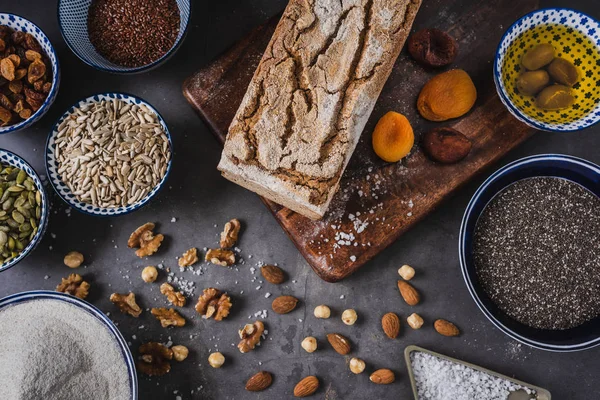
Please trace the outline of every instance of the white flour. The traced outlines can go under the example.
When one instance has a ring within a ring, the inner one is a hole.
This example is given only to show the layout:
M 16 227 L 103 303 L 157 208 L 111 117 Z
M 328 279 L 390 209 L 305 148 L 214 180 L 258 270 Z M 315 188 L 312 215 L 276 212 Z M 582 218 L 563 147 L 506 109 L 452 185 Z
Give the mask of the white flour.
M 106 328 L 92 316 L 72 305 L 56 300 L 33 300 L 12 306 L 0 312 L 0 399 L 23 400 L 39 399 L 52 400 L 130 400 L 129 380 L 126 366 L 117 343 Z

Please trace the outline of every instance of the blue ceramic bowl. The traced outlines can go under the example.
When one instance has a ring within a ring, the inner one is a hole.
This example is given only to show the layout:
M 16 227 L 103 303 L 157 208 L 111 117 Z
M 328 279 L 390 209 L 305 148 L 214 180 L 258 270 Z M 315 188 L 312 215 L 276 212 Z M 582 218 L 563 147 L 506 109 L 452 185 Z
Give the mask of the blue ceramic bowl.
M 107 316 L 94 306 L 87 302 L 73 296 L 67 294 L 51 291 L 37 290 L 14 294 L 0 299 L 0 311 L 8 307 L 24 302 L 40 300 L 50 300 L 63 302 L 74 306 L 88 313 L 106 327 L 117 343 L 128 371 L 131 397 L 130 400 L 137 400 L 138 396 L 138 384 L 134 359 L 126 342 L 122 335 L 113 323 Z
M 32 178 L 38 190 L 40 191 L 42 199 L 41 206 L 41 217 L 38 226 L 38 231 L 31 241 L 18 256 L 0 265 L 0 272 L 7 270 L 17 264 L 32 252 L 42 239 L 47 227 L 49 210 L 49 203 L 48 198 L 41 180 L 33 168 L 23 159 L 19 156 L 7 150 L 0 149 L 0 162 L 22 169 Z
M 71 106 L 58 120 L 55 124 L 47 140 L 45 152 L 46 158 L 46 168 L 49 179 L 56 192 L 61 198 L 65 202 L 75 209 L 84 213 L 96 216 L 114 216 L 126 214 L 136 210 L 147 204 L 158 192 L 164 185 L 169 175 L 171 168 L 173 156 L 173 146 L 170 133 L 164 120 L 158 111 L 151 105 L 145 101 L 135 96 L 122 93 L 104 93 L 91 96 L 81 100 Z M 130 104 L 144 105 L 156 114 L 159 122 L 162 126 L 168 139 L 171 155 L 164 177 L 145 197 L 133 204 L 123 207 L 106 208 L 96 207 L 91 204 L 81 202 L 73 195 L 68 187 L 63 182 L 58 172 L 58 163 L 55 154 L 55 141 L 58 134 L 58 126 L 73 112 L 74 108 L 104 100 L 110 100 L 112 99 L 118 99 Z
M 501 101 L 516 118 L 536 129 L 557 132 L 567 132 L 580 130 L 600 122 L 600 66 L 600 23 L 592 17 L 575 10 L 564 8 L 548 8 L 534 11 L 517 20 L 504 34 L 497 48 L 494 64 L 494 82 Z M 556 55 L 572 62 L 579 69 L 580 80 L 572 89 L 576 104 L 560 110 L 544 110 L 536 107 L 534 97 L 521 95 L 516 88 L 516 78 L 522 70 L 521 60 L 524 53 L 539 43 L 551 43 L 555 49 Z
M 47 112 L 57 95 L 60 83 L 60 68 L 58 58 L 54 49 L 49 39 L 39 27 L 33 23 L 17 15 L 8 13 L 0 13 L 0 25 L 6 25 L 15 30 L 21 31 L 29 33 L 35 37 L 48 57 L 52 67 L 52 87 L 50 92 L 40 108 L 28 119 L 13 125 L 5 126 L 0 126 L 0 134 L 12 132 L 26 128 L 32 125 L 37 121 Z
M 527 157 L 508 164 L 491 175 L 478 189 L 467 206 L 460 229 L 459 244 L 459 256 L 461 268 L 467 287 L 476 304 L 488 319 L 499 329 L 512 338 L 530 346 L 544 350 L 563 352 L 582 350 L 600 345 L 600 317 L 574 328 L 560 331 L 542 330 L 529 327 L 514 320 L 499 309 L 487 295 L 479 283 L 476 273 L 472 254 L 473 244 L 473 236 L 478 218 L 488 203 L 501 191 L 518 180 L 534 177 L 559 177 L 578 183 L 600 197 L 600 167 L 588 161 L 574 157 L 563 155 L 548 154 Z
M 114 73 L 135 73 L 147 71 L 156 67 L 164 62 L 174 54 L 182 42 L 186 32 L 189 23 L 191 10 L 191 4 L 190 0 L 176 0 L 177 5 L 180 13 L 180 25 L 178 37 L 170 50 L 160 58 L 149 64 L 138 67 L 126 67 L 110 62 L 98 53 L 89 38 L 87 24 L 88 10 L 93 0 L 59 0 L 58 5 L 58 18 L 60 30 L 63 37 L 69 48 L 85 63 L 99 70 Z

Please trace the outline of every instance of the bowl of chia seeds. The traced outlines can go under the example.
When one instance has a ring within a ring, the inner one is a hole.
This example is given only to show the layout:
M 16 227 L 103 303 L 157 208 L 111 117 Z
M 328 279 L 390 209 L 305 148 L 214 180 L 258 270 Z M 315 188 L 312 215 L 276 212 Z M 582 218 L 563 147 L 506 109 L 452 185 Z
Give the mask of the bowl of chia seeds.
M 122 93 L 102 93 L 82 99 L 69 108 L 56 122 L 47 140 L 45 154 L 48 177 L 57 194 L 68 204 L 77 210 L 94 216 L 113 216 L 122 215 L 136 210 L 147 204 L 166 183 L 172 164 L 172 140 L 165 121 L 154 107 L 138 97 Z
M 60 31 L 69 48 L 85 63 L 99 70 L 115 73 L 135 73 L 147 71 L 160 65 L 173 55 L 182 43 L 190 20 L 191 6 L 190 0 L 59 0 L 58 5 L 58 16 Z
M 30 254 L 42 239 L 47 226 L 49 205 L 48 198 L 41 180 L 31 165 L 19 156 L 7 150 L 0 149 L 0 273 L 14 266 Z
M 475 193 L 468 205 L 461 224 L 459 242 L 459 256 L 461 268 L 468 290 L 481 311 L 499 329 L 514 339 L 530 346 L 549 351 L 574 351 L 587 349 L 600 344 L 600 236 L 600 167 L 586 160 L 564 155 L 547 154 L 527 157 L 508 164 L 491 175 Z
M 0 299 L 0 333 L 3 343 L 0 347 L 0 398 L 4 399 L 87 400 L 138 400 L 138 385 L 134 359 L 125 340 L 112 321 L 94 306 L 71 295 L 49 291 L 31 291 L 19 293 Z

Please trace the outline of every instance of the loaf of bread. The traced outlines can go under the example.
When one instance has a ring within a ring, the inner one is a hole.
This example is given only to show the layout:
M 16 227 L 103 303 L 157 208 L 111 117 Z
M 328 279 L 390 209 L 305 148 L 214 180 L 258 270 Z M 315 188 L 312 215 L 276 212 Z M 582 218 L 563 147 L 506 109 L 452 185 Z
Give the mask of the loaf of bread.
M 290 0 L 231 124 L 218 168 L 226 178 L 273 201 L 313 219 L 322 218 L 338 187 L 341 176 L 355 148 L 367 120 L 409 33 L 421 0 Z

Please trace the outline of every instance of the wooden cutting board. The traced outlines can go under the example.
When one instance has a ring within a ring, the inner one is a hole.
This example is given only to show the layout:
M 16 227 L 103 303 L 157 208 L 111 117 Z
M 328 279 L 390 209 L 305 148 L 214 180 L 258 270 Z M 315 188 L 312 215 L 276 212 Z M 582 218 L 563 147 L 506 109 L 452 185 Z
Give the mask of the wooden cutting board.
M 449 32 L 459 43 L 459 55 L 451 68 L 462 68 L 472 76 L 478 91 L 478 100 L 473 110 L 465 117 L 445 123 L 431 123 L 420 117 L 415 106 L 418 94 L 425 81 L 440 71 L 427 70 L 416 64 L 404 50 L 382 92 L 344 176 L 327 215 L 321 221 L 313 221 L 265 199 L 263 201 L 317 274 L 326 281 L 334 282 L 348 276 L 392 243 L 403 233 L 432 211 L 446 198 L 480 171 L 496 161 L 532 134 L 533 130 L 513 118 L 500 102 L 494 88 L 492 68 L 496 47 L 504 31 L 521 16 L 537 7 L 537 0 L 492 0 L 488 1 L 470 0 L 456 1 L 424 0 L 414 25 L 413 30 L 435 27 Z M 258 27 L 211 64 L 192 75 L 183 83 L 183 94 L 223 144 L 227 130 L 279 19 L 279 15 L 263 26 Z M 378 119 L 390 109 L 405 114 L 412 123 L 416 135 L 438 126 L 451 126 L 467 135 L 473 142 L 472 151 L 466 159 L 456 165 L 442 165 L 431 162 L 416 145 L 409 157 L 399 163 L 392 164 L 381 161 L 374 153 L 371 146 L 371 132 Z

